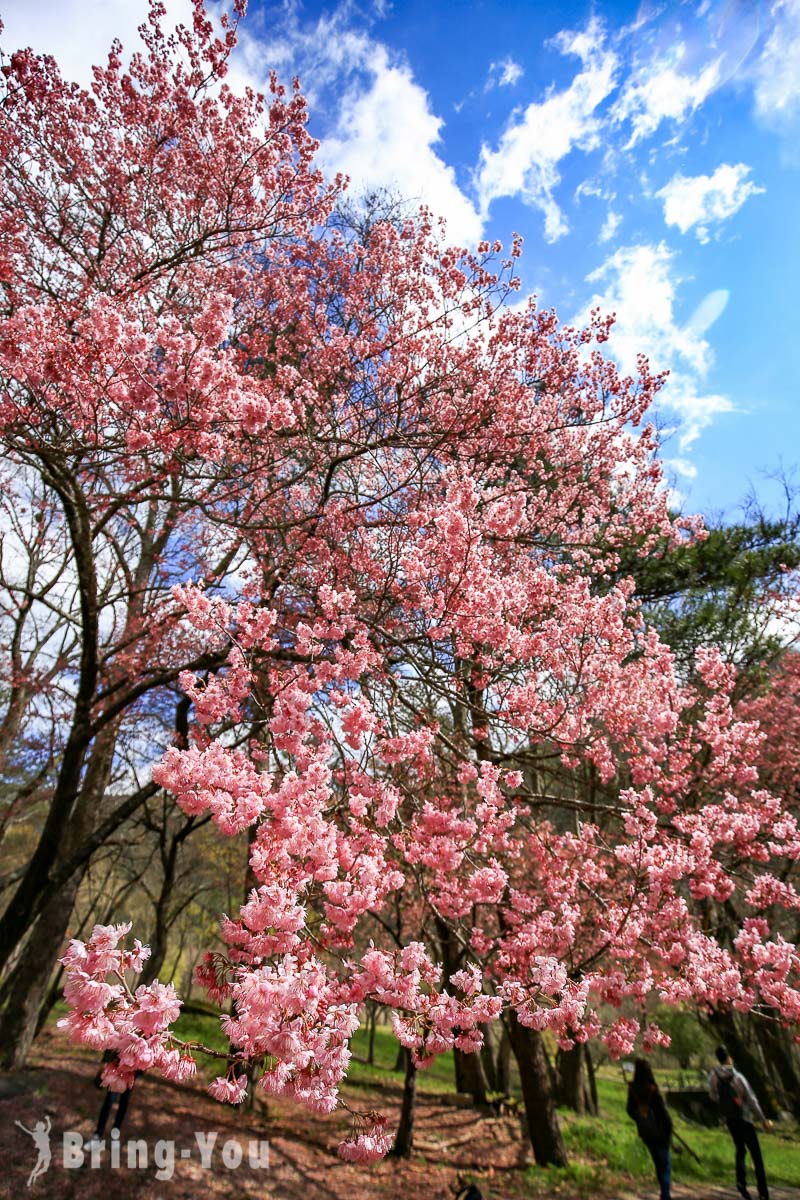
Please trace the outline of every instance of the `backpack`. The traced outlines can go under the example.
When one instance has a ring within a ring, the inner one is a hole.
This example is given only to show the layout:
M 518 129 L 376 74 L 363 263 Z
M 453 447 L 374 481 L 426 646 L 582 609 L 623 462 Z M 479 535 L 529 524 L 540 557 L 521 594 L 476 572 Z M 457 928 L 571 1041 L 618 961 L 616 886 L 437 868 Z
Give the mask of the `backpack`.
M 637 1105 L 635 1121 L 638 1133 L 641 1139 L 647 1142 L 661 1142 L 664 1137 L 664 1131 L 649 1100 Z
M 740 1118 L 742 1114 L 742 1104 L 741 1099 L 735 1089 L 732 1075 L 717 1075 L 717 1082 L 718 1104 L 722 1116 L 727 1120 Z

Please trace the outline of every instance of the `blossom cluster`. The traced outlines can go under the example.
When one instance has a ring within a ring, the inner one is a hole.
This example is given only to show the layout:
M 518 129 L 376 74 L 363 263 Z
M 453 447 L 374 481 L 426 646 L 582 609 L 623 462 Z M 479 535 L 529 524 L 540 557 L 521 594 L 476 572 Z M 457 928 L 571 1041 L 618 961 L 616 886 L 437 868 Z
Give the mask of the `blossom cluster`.
M 71 1011 L 58 1022 L 76 1041 L 88 1046 L 113 1050 L 113 1056 L 102 1070 L 103 1085 L 122 1092 L 131 1087 L 139 1070 L 155 1069 L 170 1080 L 185 1081 L 194 1075 L 197 1066 L 192 1055 L 174 1040 L 168 1027 L 178 1019 L 181 1003 L 172 984 L 153 983 L 139 986 L 131 993 L 126 976 L 141 971 L 150 951 L 137 940 L 129 951 L 124 948 L 124 940 L 131 927 L 129 923 L 107 926 L 96 925 L 87 942 L 72 940 L 62 960 L 66 977 L 64 995 Z

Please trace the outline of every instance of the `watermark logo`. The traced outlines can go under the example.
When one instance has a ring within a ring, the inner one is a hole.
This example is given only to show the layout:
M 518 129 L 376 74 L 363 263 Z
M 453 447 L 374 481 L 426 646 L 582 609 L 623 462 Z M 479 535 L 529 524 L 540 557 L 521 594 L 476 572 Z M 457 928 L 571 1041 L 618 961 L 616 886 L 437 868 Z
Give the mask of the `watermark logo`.
M 145 1170 L 155 1167 L 154 1176 L 160 1182 L 167 1182 L 173 1178 L 177 1161 L 188 1160 L 198 1161 L 201 1169 L 209 1170 L 220 1162 L 226 1170 L 233 1171 L 246 1164 L 252 1170 L 269 1170 L 269 1141 L 249 1138 L 245 1143 L 234 1137 L 221 1140 L 217 1131 L 195 1131 L 193 1144 L 181 1147 L 172 1139 L 159 1139 L 151 1145 L 144 1138 L 130 1138 L 123 1142 L 118 1129 L 112 1129 L 108 1139 L 85 1138 L 78 1131 L 66 1130 L 60 1136 L 60 1165 L 66 1170 L 110 1168 L 114 1169 Z M 57 1161 L 58 1141 L 51 1138 L 51 1123 L 48 1115 L 45 1120 L 38 1120 L 31 1129 L 16 1120 L 16 1125 L 32 1138 L 37 1152 L 37 1159 L 27 1179 L 28 1188 Z
M 52 1157 L 50 1138 L 51 1122 L 48 1114 L 45 1119 L 37 1121 L 31 1130 L 19 1121 L 15 1121 L 16 1125 L 32 1138 L 37 1152 L 37 1159 L 31 1171 L 27 1181 L 27 1187 L 31 1188 L 34 1182 L 50 1168 Z

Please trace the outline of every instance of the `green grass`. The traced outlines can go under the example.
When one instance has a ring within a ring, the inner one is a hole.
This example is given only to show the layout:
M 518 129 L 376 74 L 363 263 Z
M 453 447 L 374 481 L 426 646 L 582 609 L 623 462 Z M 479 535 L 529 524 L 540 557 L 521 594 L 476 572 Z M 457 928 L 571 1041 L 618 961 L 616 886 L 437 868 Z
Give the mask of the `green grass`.
M 650 1156 L 625 1112 L 626 1088 L 622 1080 L 601 1071 L 598 1078 L 598 1094 L 600 1113 L 598 1117 L 580 1117 L 566 1110 L 560 1110 L 562 1130 L 570 1162 L 566 1169 L 557 1171 L 531 1167 L 527 1173 L 532 1192 L 555 1190 L 557 1182 L 579 1188 L 584 1195 L 623 1185 L 626 1181 L 651 1179 L 654 1173 Z M 673 1175 L 676 1181 L 718 1183 L 733 1179 L 733 1145 L 726 1128 L 711 1129 L 694 1124 L 673 1113 L 675 1132 L 688 1143 L 700 1159 L 699 1163 L 677 1145 L 673 1150 Z M 800 1187 L 800 1141 L 785 1141 L 786 1135 L 759 1133 L 770 1182 L 779 1185 Z
M 354 1056 L 348 1074 L 348 1083 L 358 1087 L 370 1086 L 401 1085 L 403 1080 L 403 1070 L 394 1071 L 398 1053 L 398 1043 L 389 1026 L 377 1025 L 375 1030 L 374 1051 L 374 1065 L 369 1065 L 358 1060 L 367 1058 L 368 1044 L 367 1030 L 364 1026 L 358 1029 L 351 1042 L 351 1049 Z M 452 1051 L 439 1056 L 428 1066 L 418 1072 L 417 1087 L 420 1092 L 428 1094 L 439 1094 L 455 1091 L 453 1058 Z
M 219 1017 L 192 1012 L 182 1012 L 178 1020 L 172 1028 L 176 1035 L 182 1040 L 188 1042 L 197 1042 L 210 1048 L 222 1052 L 228 1052 L 230 1045 L 222 1030 Z M 221 1068 L 221 1060 L 197 1052 L 195 1056 L 199 1077 L 208 1082 L 224 1071 Z

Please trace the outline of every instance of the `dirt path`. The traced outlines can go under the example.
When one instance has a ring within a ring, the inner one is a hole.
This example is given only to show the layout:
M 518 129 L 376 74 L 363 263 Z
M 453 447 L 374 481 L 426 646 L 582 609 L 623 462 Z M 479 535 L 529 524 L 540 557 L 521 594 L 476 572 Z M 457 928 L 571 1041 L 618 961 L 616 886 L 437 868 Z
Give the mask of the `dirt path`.
M 81 1139 L 90 1136 L 103 1094 L 92 1085 L 98 1061 L 69 1046 L 58 1034 L 48 1031 L 39 1039 L 32 1069 L 0 1078 L 0 1197 L 18 1200 L 26 1194 L 48 1200 L 195 1200 L 205 1198 L 276 1200 L 452 1200 L 460 1173 L 477 1180 L 487 1200 L 545 1200 L 546 1192 L 532 1188 L 520 1168 L 520 1144 L 516 1122 L 511 1118 L 478 1118 L 475 1113 L 445 1106 L 438 1097 L 421 1096 L 412 1161 L 386 1161 L 371 1168 L 345 1164 L 334 1153 L 348 1126 L 346 1113 L 318 1116 L 279 1100 L 243 1113 L 213 1102 L 200 1087 L 187 1088 L 146 1076 L 136 1086 L 122 1139 L 121 1166 L 109 1166 L 107 1160 L 78 1166 Z M 38 1154 L 30 1135 L 15 1124 L 19 1120 L 29 1131 L 49 1116 L 51 1164 L 27 1187 Z M 740 1200 L 732 1188 L 675 1186 L 673 1200 Z M 629 1189 L 605 1192 L 606 1200 L 656 1200 L 656 1188 L 640 1192 L 632 1182 Z M 125 1163 L 131 1139 L 146 1143 L 147 1166 L 130 1167 Z M 379 1103 L 391 1121 L 399 1114 L 399 1089 L 387 1088 Z M 559 1200 L 577 1200 L 575 1186 L 560 1182 L 549 1195 Z M 348 1098 L 352 1106 L 374 1107 L 376 1095 L 351 1091 Z M 800 1200 L 800 1190 L 772 1190 L 773 1200 Z M 263 1141 L 268 1142 L 268 1166 L 258 1165 Z

